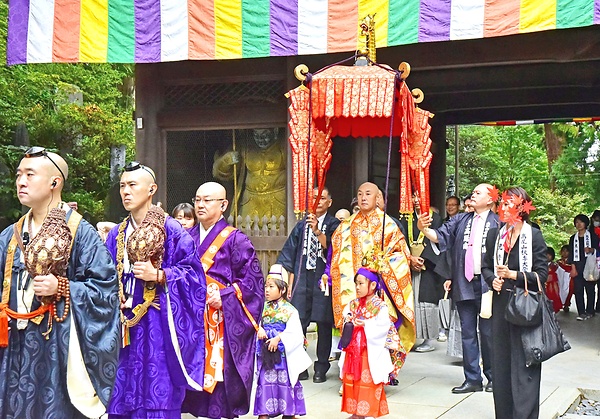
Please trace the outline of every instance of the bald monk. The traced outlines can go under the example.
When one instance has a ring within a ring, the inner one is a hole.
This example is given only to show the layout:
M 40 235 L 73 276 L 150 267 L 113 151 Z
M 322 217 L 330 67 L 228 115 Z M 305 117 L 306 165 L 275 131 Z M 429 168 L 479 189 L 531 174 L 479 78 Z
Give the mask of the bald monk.
M 359 211 L 341 223 L 332 237 L 332 252 L 331 269 L 333 309 L 337 327 L 342 327 L 342 311 L 349 302 L 356 298 L 354 282 L 354 276 L 365 260 L 369 268 L 378 270 L 384 282 L 385 299 L 388 305 L 390 314 L 399 332 L 402 344 L 401 359 L 396 359 L 396 370 L 401 367 L 406 353 L 411 349 L 415 340 L 415 323 L 411 282 L 411 275 L 409 267 L 410 255 L 404 236 L 396 223 L 376 205 L 383 202 L 381 191 L 375 184 L 367 182 L 360 185 L 357 195 Z M 376 267 L 373 263 L 373 254 L 377 259 Z
M 207 312 L 205 325 L 207 337 L 206 370 L 203 393 L 188 392 L 182 410 L 196 416 L 212 418 L 234 418 L 248 413 L 253 379 L 256 332 L 264 301 L 264 279 L 253 245 L 245 234 L 228 225 L 223 215 L 228 205 L 225 188 L 217 182 L 207 182 L 198 187 L 194 201 L 199 223 L 190 233 L 194 239 L 207 279 Z
M 150 168 L 133 161 L 126 166 L 120 180 L 120 192 L 123 204 L 130 216 L 109 232 L 106 244 L 113 258 L 121 285 L 119 293 L 121 305 L 122 339 L 116 383 L 108 412 L 110 418 L 180 418 L 182 403 L 187 389 L 201 392 L 204 372 L 204 343 L 203 322 L 206 287 L 204 275 L 192 239 L 179 222 L 165 214 L 163 210 L 151 204 L 157 189 L 155 174 Z
M 68 418 L 101 417 L 106 411 L 115 378 L 119 344 L 119 322 L 116 273 L 109 254 L 95 230 L 61 199 L 62 191 L 69 172 L 64 158 L 39 146 L 29 149 L 17 168 L 16 183 L 18 197 L 21 203 L 31 209 L 15 224 L 10 226 L 0 234 L 0 277 L 2 281 L 0 311 L 0 418 L 40 418 L 55 417 Z

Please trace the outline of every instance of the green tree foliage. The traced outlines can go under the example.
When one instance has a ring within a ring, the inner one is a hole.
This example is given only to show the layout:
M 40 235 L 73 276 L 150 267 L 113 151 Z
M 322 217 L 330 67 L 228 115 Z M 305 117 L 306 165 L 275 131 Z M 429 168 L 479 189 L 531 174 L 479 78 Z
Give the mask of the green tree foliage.
M 68 201 L 77 201 L 81 212 L 88 212 L 93 219 L 101 219 L 105 210 L 104 202 L 110 187 L 110 146 L 125 144 L 130 158 L 134 153 L 135 143 L 132 118 L 133 106 L 133 91 L 132 87 L 133 65 L 87 64 L 35 64 L 37 65 L 0 66 L 0 192 L 0 216 L 12 221 L 19 214 L 20 206 L 14 196 L 14 172 L 24 149 L 13 147 L 16 127 L 20 124 L 25 124 L 31 145 L 40 145 L 59 152 L 65 157 L 70 167 L 70 175 L 63 198 Z M 6 63 L 7 2 L 0 2 L 0 60 Z M 83 100 L 72 100 L 79 96 Z
M 501 191 L 511 186 L 521 186 L 531 195 L 537 210 L 532 213 L 532 220 L 540 224 L 547 242 L 557 250 L 568 241 L 569 236 L 574 233 L 573 217 L 579 213 L 590 214 L 596 208 L 600 207 L 600 169 L 599 154 L 600 142 L 599 137 L 600 125 L 587 123 L 551 124 L 555 134 L 565 139 L 564 148 L 556 161 L 549 168 L 545 145 L 543 125 L 530 125 L 506 127 L 465 126 L 459 127 L 459 193 L 462 198 L 466 195 L 478 184 L 485 182 L 496 185 Z M 449 175 L 454 173 L 454 149 L 455 135 L 454 126 L 447 129 L 447 139 L 449 146 L 447 162 Z M 556 186 L 552 187 L 552 178 Z

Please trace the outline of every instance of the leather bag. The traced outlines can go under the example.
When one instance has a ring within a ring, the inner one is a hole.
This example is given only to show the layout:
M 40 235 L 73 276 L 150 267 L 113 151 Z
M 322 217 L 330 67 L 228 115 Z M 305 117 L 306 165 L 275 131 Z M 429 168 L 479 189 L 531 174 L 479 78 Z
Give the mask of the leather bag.
M 569 343 L 564 336 L 561 330 L 553 310 L 552 302 L 542 293 L 541 303 L 542 319 L 541 324 L 535 327 L 522 328 L 521 339 L 525 355 L 525 362 L 527 367 L 543 362 L 557 354 L 570 349 L 571 347 Z
M 523 272 L 525 279 L 524 283 L 526 287 L 522 288 L 516 286 L 511 291 L 505 313 L 505 318 L 508 322 L 518 326 L 524 326 L 531 327 L 541 324 L 542 318 L 541 296 L 544 296 L 538 274 L 534 271 L 538 284 L 538 292 L 528 290 L 526 274 L 528 273 Z
M 350 343 L 352 338 L 354 327 L 354 325 L 352 321 L 347 321 L 343 326 L 339 344 L 339 349 L 345 349 Z

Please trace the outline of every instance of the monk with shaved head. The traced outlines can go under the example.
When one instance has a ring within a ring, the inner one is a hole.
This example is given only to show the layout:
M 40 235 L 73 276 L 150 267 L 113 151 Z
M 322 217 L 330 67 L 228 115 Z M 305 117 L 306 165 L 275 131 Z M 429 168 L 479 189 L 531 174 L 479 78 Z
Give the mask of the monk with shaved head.
M 225 188 L 217 182 L 206 182 L 199 187 L 193 200 L 199 222 L 198 226 L 190 230 L 206 275 L 207 285 L 207 314 L 205 318 L 205 334 L 211 338 L 206 340 L 206 352 L 204 384 L 204 392 L 188 391 L 183 406 L 183 412 L 188 412 L 196 416 L 211 418 L 234 418 L 248 413 L 254 372 L 254 361 L 256 333 L 264 302 L 264 279 L 253 245 L 245 234 L 229 225 L 224 217 L 228 204 Z
M 108 410 L 109 418 L 145 418 L 149 417 L 180 418 L 183 399 L 187 389 L 201 392 L 204 373 L 204 344 L 203 321 L 205 304 L 206 282 L 193 240 L 178 221 L 166 215 L 162 209 L 152 204 L 152 199 L 158 188 L 154 170 L 137 162 L 131 162 L 125 168 L 120 180 L 120 192 L 123 205 L 131 214 L 109 232 L 106 243 L 116 265 L 120 288 L 122 338 L 119 342 L 121 350 L 113 396 Z
M 357 271 L 362 268 L 367 269 L 382 278 L 378 286 L 382 291 L 390 316 L 401 340 L 390 346 L 391 359 L 382 359 L 361 368 L 370 370 L 372 377 L 385 377 L 386 383 L 390 374 L 395 377 L 402 365 L 406 354 L 415 342 L 415 323 L 408 248 L 404 236 L 395 222 L 378 207 L 378 203 L 383 207 L 383 195 L 375 183 L 365 182 L 358 187 L 357 198 L 358 212 L 342 222 L 332 237 L 332 252 L 331 269 L 333 310 L 337 328 L 342 328 L 344 321 L 343 313 L 351 303 L 358 302 L 354 282 Z M 342 389 L 342 410 L 353 415 L 358 414 L 357 405 L 358 383 L 353 386 L 347 383 L 344 371 L 345 353 L 340 360 L 340 372 L 344 382 Z M 366 416 L 378 417 L 388 412 L 384 393 L 377 403 L 369 403 L 370 409 Z M 367 336 L 367 345 L 386 345 L 384 336 L 375 337 Z M 379 391 L 374 388 L 385 383 L 380 379 L 372 381 L 373 391 Z
M 68 176 L 68 165 L 62 157 L 41 147 L 31 147 L 19 164 L 16 174 L 17 195 L 21 203 L 30 208 L 26 215 L 0 234 L 0 277 L 2 281 L 0 312 L 0 417 L 101 417 L 106 411 L 115 378 L 120 333 L 116 273 L 109 254 L 94 228 L 62 200 L 62 191 Z
M 439 228 L 432 228 L 433 217 L 428 213 L 421 214 L 417 225 L 427 238 L 439 245 L 439 250 L 450 252 L 452 263 L 452 279 L 444 282 L 444 289 L 451 291 L 452 299 L 456 304 L 461 323 L 462 336 L 464 383 L 451 389 L 453 393 L 469 393 L 483 390 L 482 370 L 480 366 L 480 354 L 483 361 L 483 375 L 489 380 L 484 389 L 488 392 L 493 392 L 493 383 L 491 357 L 492 339 L 491 320 L 479 317 L 482 293 L 488 292 L 488 286 L 481 276 L 481 264 L 486 251 L 486 240 L 489 230 L 499 226 L 498 216 L 490 210 L 493 204 L 491 192 L 494 188 L 485 182 L 475 187 L 470 198 L 473 211 L 455 215 Z

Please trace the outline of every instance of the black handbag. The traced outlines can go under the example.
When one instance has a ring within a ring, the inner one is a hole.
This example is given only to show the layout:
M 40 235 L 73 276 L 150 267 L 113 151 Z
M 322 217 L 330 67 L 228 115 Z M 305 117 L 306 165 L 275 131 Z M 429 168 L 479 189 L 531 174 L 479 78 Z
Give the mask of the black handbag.
M 542 313 L 542 321 L 540 326 L 521 329 L 521 339 L 525 355 L 526 367 L 533 365 L 538 364 L 552 357 L 557 354 L 570 349 L 570 345 L 564 336 L 560 328 L 553 309 L 552 302 L 542 293 L 541 309 Z
M 525 289 L 515 286 L 511 293 L 506 307 L 505 318 L 509 323 L 519 326 L 525 326 L 530 327 L 540 325 L 542 320 L 541 297 L 543 293 L 538 274 L 534 271 L 538 284 L 538 292 L 528 290 L 527 280 L 526 276 L 524 281 Z
M 347 321 L 343 326 L 343 327 L 338 347 L 340 348 L 338 349 L 344 349 L 349 345 L 351 341 L 354 328 L 354 325 L 352 321 Z

